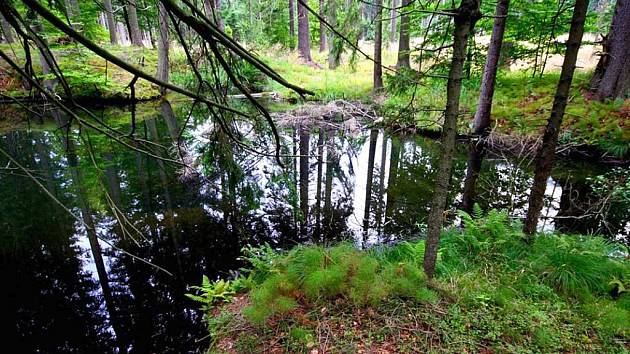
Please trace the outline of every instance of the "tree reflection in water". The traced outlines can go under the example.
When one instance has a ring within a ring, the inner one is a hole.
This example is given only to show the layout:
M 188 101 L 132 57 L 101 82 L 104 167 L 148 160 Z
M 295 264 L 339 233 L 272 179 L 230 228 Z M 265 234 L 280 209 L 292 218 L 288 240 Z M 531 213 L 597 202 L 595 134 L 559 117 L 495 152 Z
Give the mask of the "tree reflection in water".
M 145 113 L 136 130 L 144 139 L 173 147 L 162 154 L 183 155 L 194 162 L 196 174 L 182 173 L 181 167 L 116 145 L 104 137 L 68 126 L 65 131 L 45 122 L 29 131 L 16 131 L 0 134 L 0 145 L 39 178 L 60 201 L 94 227 L 94 233 L 88 231 L 2 158 L 0 164 L 9 168 L 0 171 L 0 218 L 3 294 L 3 319 L 13 331 L 6 336 L 26 352 L 190 352 L 204 349 L 206 330 L 196 305 L 185 298 L 186 286 L 199 283 L 202 275 L 225 277 L 242 265 L 238 258 L 244 246 L 268 243 L 277 248 L 287 248 L 301 242 L 332 243 L 349 239 L 362 246 L 420 236 L 423 232 L 432 191 L 438 144 L 428 138 L 392 136 L 376 129 L 363 131 L 356 136 L 348 136 L 330 126 L 317 127 L 285 127 L 283 134 L 283 154 L 300 156 L 284 158 L 285 169 L 279 166 L 273 157 L 256 155 L 230 143 L 222 130 L 204 124 L 203 112 L 193 112 L 191 132 L 175 144 L 189 109 L 162 102 L 157 113 Z M 603 232 L 628 237 L 628 213 L 612 212 L 604 230 L 600 218 L 567 218 L 583 213 L 594 197 L 585 178 L 605 172 L 604 166 L 562 163 L 553 171 L 548 206 L 549 224 L 567 232 Z M 509 209 L 514 216 L 523 216 L 532 171 L 518 162 L 488 155 L 480 172 L 476 201 L 484 208 Z M 261 126 L 234 122 L 250 145 L 260 149 L 273 146 L 270 135 Z M 454 165 L 453 185 L 463 185 L 466 163 L 466 146 L 461 146 Z M 172 276 L 119 252 L 121 248 L 170 271 Z M 455 188 L 448 196 L 453 209 L 462 198 Z M 96 241 L 97 235 L 116 247 Z M 118 119 L 110 112 L 106 119 Z

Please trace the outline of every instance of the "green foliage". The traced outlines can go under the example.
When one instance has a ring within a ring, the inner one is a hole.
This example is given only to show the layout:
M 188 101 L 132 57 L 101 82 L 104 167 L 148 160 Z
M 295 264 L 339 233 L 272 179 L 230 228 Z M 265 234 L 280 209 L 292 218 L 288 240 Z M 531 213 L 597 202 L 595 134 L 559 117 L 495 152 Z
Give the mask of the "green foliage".
M 435 302 L 438 296 L 425 288 L 426 278 L 418 266 L 412 263 L 381 263 L 371 254 L 357 250 L 350 244 L 341 244 L 328 249 L 320 246 L 304 246 L 298 247 L 279 260 L 271 270 L 262 266 L 262 273 L 271 274 L 260 286 L 253 289 L 251 293 L 252 305 L 243 311 L 245 315 L 252 323 L 260 324 L 273 315 L 286 313 L 296 307 L 298 301 L 319 302 L 341 298 L 358 307 L 368 306 L 377 306 L 384 298 L 393 297 L 407 298 L 422 302 Z M 259 265 L 260 260 L 253 261 Z
M 201 286 L 190 286 L 191 289 L 197 290 L 198 294 L 189 294 L 191 293 L 184 294 L 189 298 L 201 304 L 201 310 L 205 313 L 209 312 L 218 302 L 229 302 L 236 292 L 232 288 L 232 284 L 229 280 L 227 281 L 221 279 L 215 282 L 211 282 L 207 276 L 203 275 Z
M 585 238 L 566 236 L 542 235 L 537 237 L 532 247 L 532 254 L 530 258 L 532 270 L 538 273 L 542 282 L 556 289 L 563 294 L 573 296 L 580 296 L 585 293 L 601 293 L 606 289 L 609 282 L 614 276 L 623 276 L 623 268 L 620 262 L 607 256 L 614 251 L 614 247 L 602 239 L 594 237 Z

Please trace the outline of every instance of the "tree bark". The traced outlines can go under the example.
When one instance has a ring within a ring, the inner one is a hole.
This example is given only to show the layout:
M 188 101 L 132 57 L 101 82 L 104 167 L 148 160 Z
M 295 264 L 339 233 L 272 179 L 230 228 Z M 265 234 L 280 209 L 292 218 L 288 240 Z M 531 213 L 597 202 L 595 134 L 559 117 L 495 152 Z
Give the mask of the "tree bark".
M 589 0 L 576 0 L 568 38 L 566 45 L 565 55 L 550 117 L 543 136 L 542 145 L 537 154 L 535 162 L 535 175 L 529 198 L 529 205 L 524 225 L 524 232 L 529 235 L 534 234 L 543 205 L 543 200 L 548 179 L 551 173 L 558 136 L 566 106 L 576 64 L 577 57 L 584 30 L 584 24 Z
M 295 38 L 295 0 L 289 0 L 288 4 L 289 8 L 289 33 L 291 38 Z
M 478 141 L 471 141 L 469 149 L 469 155 L 467 171 L 464 187 L 462 202 L 462 209 L 469 213 L 472 211 L 476 187 L 476 183 L 482 164 L 484 153 L 484 139 L 487 134 L 491 119 L 491 110 L 496 78 L 502 45 L 509 5 L 509 0 L 499 0 L 496 7 L 494 23 L 482 80 L 478 107 L 474 119 L 474 129 L 473 134 L 480 138 Z
M 328 61 L 329 69 L 334 70 L 339 66 L 339 56 L 335 52 L 334 48 L 335 44 L 335 35 L 331 30 L 330 35 L 328 39 L 328 47 L 329 51 L 328 56 Z M 327 16 L 329 24 L 334 28 L 338 27 L 337 26 L 337 5 L 335 0 L 333 0 L 328 2 Z
M 326 49 L 326 28 L 323 20 L 320 19 L 319 24 L 319 28 L 320 34 L 319 32 L 320 42 L 319 51 L 323 53 Z M 325 5 L 325 1 L 324 0 L 320 0 L 319 3 L 319 14 L 322 19 L 325 18 L 324 9 Z
M 312 62 L 310 51 L 310 33 L 308 17 L 308 12 L 306 8 L 298 1 L 298 41 L 298 45 L 299 57 L 304 61 L 308 63 Z
M 66 0 L 65 5 L 66 13 L 70 22 L 71 27 L 76 30 L 78 30 L 81 28 L 77 28 L 75 20 L 76 19 L 80 16 L 80 10 L 79 5 L 76 0 Z
M 630 59 L 630 0 L 618 0 L 616 4 L 615 10 L 608 37 L 604 39 L 603 51 L 595 71 L 591 80 L 591 89 L 595 97 L 600 100 L 630 97 Z
M 109 32 L 109 42 L 112 44 L 118 44 L 118 33 L 116 27 L 116 21 L 114 21 L 114 10 L 112 7 L 112 0 L 103 0 L 103 7 L 105 10 L 105 17 L 107 20 L 107 29 Z
M 400 21 L 400 27 L 399 42 L 398 55 L 397 68 L 405 67 L 406 68 L 410 68 L 410 47 L 409 24 L 409 16 L 407 12 L 409 11 L 409 5 L 412 4 L 411 0 L 402 0 L 402 5 Z
M 136 0 L 127 0 L 126 3 L 127 13 L 127 17 L 129 27 L 130 37 L 132 45 L 143 47 L 142 36 L 138 21 L 137 13 Z
M 396 8 L 398 5 L 398 0 L 392 0 L 391 2 L 390 19 L 390 35 L 389 42 L 393 44 L 394 43 L 396 42 L 397 16 L 397 13 Z
M 374 66 L 373 89 L 375 93 L 383 88 L 382 73 L 382 16 L 382 0 L 376 0 L 375 3 L 376 9 L 376 13 L 374 21 L 375 27 L 374 55 Z
M 220 13 L 221 9 L 221 0 L 204 0 L 203 2 L 206 15 L 210 19 L 212 19 L 219 29 L 224 30 L 224 23 Z
M 4 41 L 9 44 L 14 43 L 14 38 L 12 28 L 11 26 L 1 13 L 0 15 L 0 23 L 3 34 Z
M 156 78 L 164 82 L 169 82 L 169 18 L 167 11 L 161 1 L 158 5 L 159 38 L 157 43 L 158 49 L 158 58 Z M 164 96 L 168 90 L 164 87 L 160 86 L 160 94 Z
M 436 176 L 436 188 L 432 199 L 430 212 L 427 221 L 427 228 L 426 245 L 424 259 L 424 268 L 426 275 L 431 279 L 434 275 L 440 236 L 442 227 L 452 169 L 456 139 L 457 119 L 458 119 L 463 70 L 466 57 L 468 39 L 477 21 L 481 16 L 480 9 L 480 0 L 462 0 L 461 4 L 454 16 L 453 49 L 453 55 L 447 85 L 447 101 L 444 122 L 441 137 L 441 151 Z

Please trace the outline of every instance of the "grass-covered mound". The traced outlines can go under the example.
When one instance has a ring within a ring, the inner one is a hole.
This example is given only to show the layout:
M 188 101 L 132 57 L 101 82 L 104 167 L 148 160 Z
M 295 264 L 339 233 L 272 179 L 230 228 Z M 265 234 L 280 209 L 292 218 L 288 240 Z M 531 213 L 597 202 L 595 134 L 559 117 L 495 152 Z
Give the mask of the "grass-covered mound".
M 565 352 L 620 353 L 630 351 L 630 266 L 625 248 L 596 237 L 557 235 L 540 235 L 530 244 L 526 243 L 519 225 L 510 224 L 506 214 L 492 210 L 487 216 L 475 219 L 462 213 L 464 228 L 448 230 L 443 234 L 436 279 L 428 282 L 421 269 L 424 250 L 424 241 L 402 243 L 394 246 L 361 251 L 346 243 L 329 248 L 318 246 L 300 246 L 286 253 L 279 253 L 267 247 L 246 250 L 251 267 L 245 274 L 231 282 L 210 283 L 207 279 L 195 299 L 203 302 L 212 339 L 211 352 L 335 352 L 497 352 L 534 353 Z

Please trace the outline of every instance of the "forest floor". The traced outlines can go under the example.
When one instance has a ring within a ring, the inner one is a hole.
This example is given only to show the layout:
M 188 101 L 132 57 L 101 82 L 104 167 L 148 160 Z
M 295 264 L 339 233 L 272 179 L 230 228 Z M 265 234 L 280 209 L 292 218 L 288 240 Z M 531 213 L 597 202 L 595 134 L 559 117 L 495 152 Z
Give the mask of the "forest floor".
M 491 211 L 487 216 L 476 219 L 463 215 L 465 230 L 446 230 L 441 242 L 436 278 L 428 282 L 422 270 L 424 241 L 404 242 L 394 246 L 382 246 L 362 251 L 347 243 L 328 248 L 317 246 L 302 246 L 281 254 L 267 247 L 246 250 L 245 258 L 251 262 L 250 269 L 239 278 L 227 283 L 211 283 L 207 278 L 197 299 L 211 306 L 205 317 L 212 338 L 210 352 L 223 353 L 563 353 L 628 353 L 630 349 L 630 294 L 627 289 L 630 278 L 627 248 L 591 236 L 539 235 L 533 243 L 526 243 L 519 224 L 509 224 L 507 214 Z
M 314 91 L 316 95 L 308 99 L 326 102 L 338 99 L 360 101 L 375 105 L 385 118 L 385 124 L 393 129 L 439 131 L 441 115 L 439 111 L 445 104 L 445 79 L 426 79 L 418 86 L 408 79 L 409 75 L 392 75 L 393 71 L 384 70 L 386 91 L 376 95 L 372 93 L 372 62 L 358 54 L 352 65 L 347 54 L 336 70 L 327 70 L 327 53 L 312 52 L 314 64 L 306 65 L 300 62 L 296 53 L 276 50 L 258 54 L 288 81 Z M 630 154 L 630 99 L 605 102 L 590 100 L 587 89 L 590 71 L 577 71 L 560 137 L 560 142 L 580 146 L 594 147 L 606 155 L 621 157 Z M 538 137 L 550 114 L 558 73 L 550 72 L 542 76 L 532 76 L 530 72 L 520 71 L 503 73 L 498 77 L 493 107 L 494 129 L 497 133 L 523 137 L 529 139 Z M 54 53 L 77 100 L 96 104 L 129 103 L 131 75 L 80 47 L 71 45 L 52 45 Z M 147 48 L 105 46 L 113 53 L 149 73 L 155 72 L 157 64 L 156 50 Z M 461 102 L 464 118 L 460 120 L 460 132 L 465 133 L 470 130 L 479 92 L 479 76 L 464 80 Z M 191 89 L 195 86 L 193 74 L 188 69 L 184 54 L 181 50 L 171 50 L 171 82 Z M 295 93 L 277 83 L 266 80 L 245 67 L 241 70 L 250 86 L 257 91 L 272 91 L 287 99 L 298 98 Z M 13 97 L 25 97 L 29 94 L 22 88 L 21 81 L 6 63 L 0 63 L 0 94 Z M 136 87 L 136 100 L 151 100 L 159 97 L 158 87 L 143 80 L 138 80 Z M 384 51 L 383 63 L 392 69 L 396 59 L 394 49 Z M 3 43 L 0 49 L 17 57 L 19 62 L 23 61 L 24 53 Z M 38 61 L 34 60 L 34 67 L 38 70 Z

